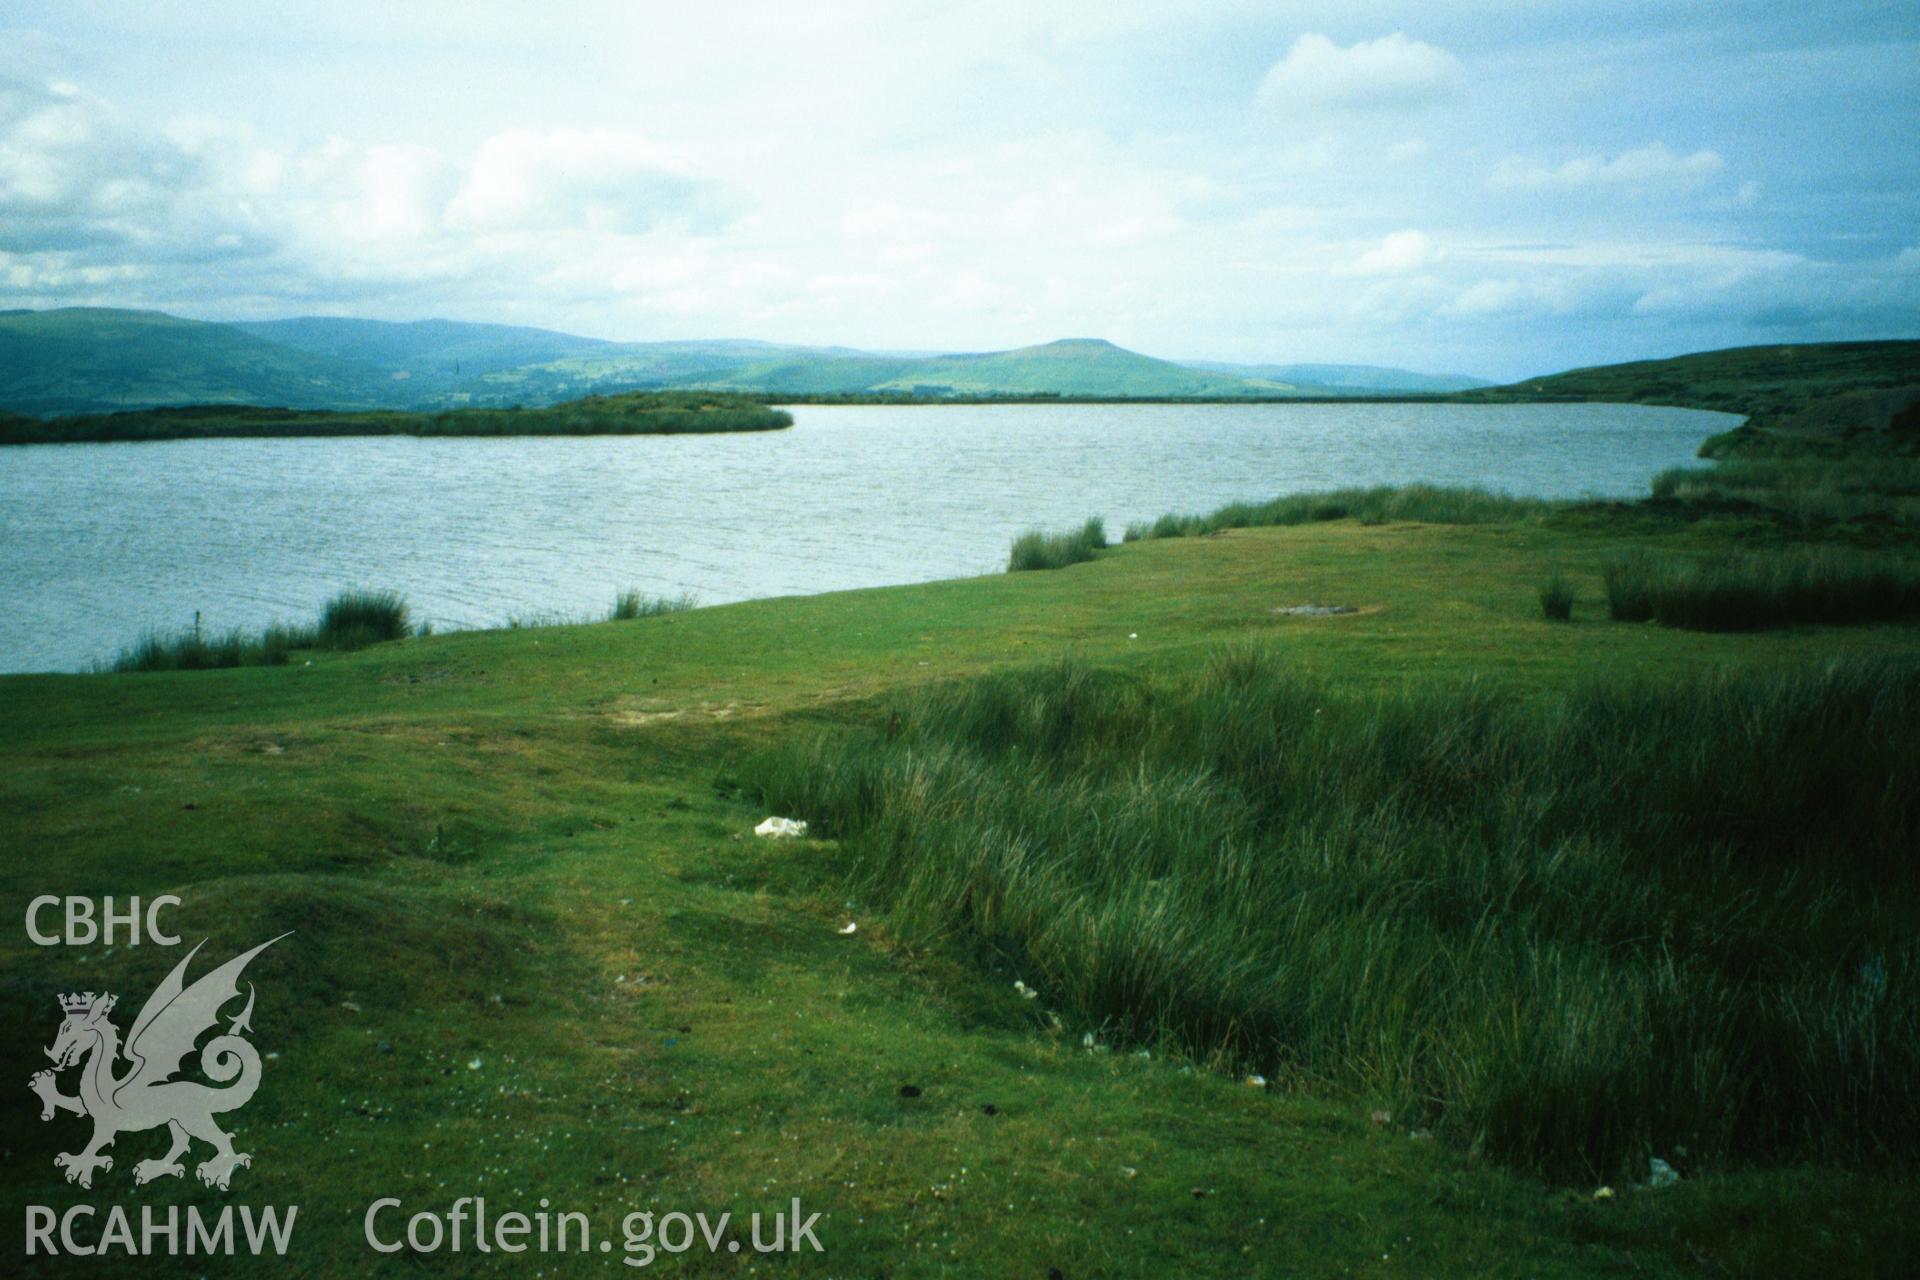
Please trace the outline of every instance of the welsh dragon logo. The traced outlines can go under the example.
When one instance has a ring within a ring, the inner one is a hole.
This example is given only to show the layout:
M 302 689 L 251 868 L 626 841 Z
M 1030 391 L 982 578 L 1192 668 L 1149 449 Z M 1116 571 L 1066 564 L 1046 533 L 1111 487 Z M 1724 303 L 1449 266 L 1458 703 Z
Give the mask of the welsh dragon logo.
M 235 1167 L 250 1165 L 250 1154 L 235 1151 L 230 1137 L 215 1123 L 214 1116 L 243 1107 L 256 1092 L 261 1073 L 260 1057 L 241 1033 L 249 1032 L 255 994 L 249 982 L 246 1003 L 224 1034 L 216 1035 L 200 1050 L 199 1069 L 220 1088 L 190 1080 L 172 1080 L 203 1034 L 218 1023 L 222 1007 L 239 996 L 238 979 L 249 962 L 285 933 L 244 953 L 186 986 L 185 973 L 200 943 L 166 977 L 142 1007 L 122 1048 L 119 1033 L 109 1016 L 118 1000 L 113 994 L 90 992 L 59 997 L 65 1017 L 53 1046 L 45 1051 L 56 1066 L 33 1075 L 28 1086 L 43 1100 L 42 1120 L 50 1120 L 60 1110 L 94 1119 L 93 1139 L 81 1151 L 54 1156 L 69 1182 L 90 1188 L 95 1169 L 112 1169 L 112 1159 L 102 1152 L 122 1133 L 167 1127 L 172 1145 L 163 1157 L 139 1161 L 132 1172 L 141 1185 L 161 1176 L 183 1177 L 182 1159 L 195 1138 L 214 1147 L 214 1154 L 195 1169 L 202 1183 L 226 1190 Z M 59 1092 L 55 1073 L 80 1064 L 79 1094 L 70 1097 Z M 131 1066 L 116 1076 L 115 1062 L 122 1053 Z

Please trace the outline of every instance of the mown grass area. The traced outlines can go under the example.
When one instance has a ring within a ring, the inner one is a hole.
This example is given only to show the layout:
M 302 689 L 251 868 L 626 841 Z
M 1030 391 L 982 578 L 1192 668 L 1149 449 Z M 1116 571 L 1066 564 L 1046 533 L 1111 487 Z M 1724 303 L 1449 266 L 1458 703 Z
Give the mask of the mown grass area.
M 237 628 L 217 633 L 203 632 L 197 616 L 193 626 L 173 632 L 150 632 L 115 658 L 109 669 L 116 672 L 184 671 L 286 664 L 295 651 L 320 649 L 350 651 L 412 635 L 407 605 L 397 592 L 349 589 L 328 600 L 316 624 L 272 624 L 256 633 Z
M 1177 692 L 1223 644 L 1250 642 L 1351 710 L 1480 682 L 1488 723 L 1563 702 L 1597 679 L 1653 688 L 1882 656 L 1910 663 L 1918 648 L 1909 622 L 1724 634 L 1595 623 L 1603 563 L 1627 548 L 1710 557 L 1740 535 L 1710 522 L 1584 516 L 1469 525 L 1331 521 L 1118 547 L 1067 573 L 1033 573 L 737 605 L 608 624 L 420 636 L 300 663 L 186 675 L 0 678 L 0 907 L 19 922 L 38 893 L 181 895 L 168 922 L 211 963 L 293 927 L 254 967 L 256 1044 L 272 1058 L 256 1099 L 229 1119 L 253 1165 L 237 1173 L 230 1202 L 302 1206 L 286 1271 L 302 1275 L 609 1274 L 621 1256 L 373 1255 L 361 1217 L 377 1195 L 443 1211 L 457 1195 L 485 1194 L 491 1213 L 551 1201 L 613 1228 L 633 1209 L 766 1211 L 800 1195 L 828 1251 L 780 1264 L 791 1275 L 1302 1275 L 1899 1274 L 1920 1246 L 1920 1190 L 1841 1129 L 1797 1159 L 1664 1153 L 1683 1173 L 1678 1186 L 1594 1200 L 1592 1185 L 1532 1177 L 1391 1097 L 1302 1068 L 1255 1089 L 1225 1060 L 1160 1045 L 1138 1058 L 1051 982 L 1030 1002 L 972 946 L 948 942 L 860 891 L 854 843 L 754 840 L 767 809 L 741 792 L 746 760 L 823 727 L 885 733 L 886 708 L 986 675 L 1053 670 L 1071 652 L 1096 691 Z M 44 1066 L 63 991 L 109 988 L 132 1010 L 179 956 L 164 946 L 36 948 L 18 927 L 0 933 L 0 1068 L 20 1081 Z M 1635 887 L 1639 900 L 1699 906 L 1644 925 L 1696 960 L 1776 911 L 1782 936 L 1750 959 L 1752 983 L 1793 991 L 1795 967 L 1839 952 L 1830 929 L 1809 938 L 1780 902 L 1792 864 L 1784 855 L 1751 885 L 1712 858 L 1702 874 L 1733 895 L 1714 903 L 1677 882 Z M 26 1093 L 0 1113 L 0 1183 L 12 1205 L 219 1203 L 192 1181 L 133 1188 L 126 1172 L 158 1139 L 129 1133 L 91 1192 L 64 1183 L 51 1158 L 85 1140 L 82 1120 L 43 1121 Z M 1912 873 L 1893 863 L 1853 929 L 1866 939 L 1910 909 Z M 1430 912 L 1370 920 L 1390 937 L 1449 930 L 1443 887 L 1409 882 L 1403 896 Z M 1547 624 L 1531 588 L 1554 571 L 1579 586 L 1572 626 Z M 1569 950 L 1631 915 L 1628 902 L 1583 928 L 1539 910 Z M 1820 893 L 1844 868 L 1805 868 L 1805 919 L 1837 919 Z M 655 1266 L 735 1275 L 758 1260 L 691 1256 Z M 1274 612 L 1300 602 L 1350 602 L 1357 614 L 1309 619 Z M 1518 867 L 1461 868 L 1461 901 Z M 204 1259 L 150 1259 L 141 1274 L 200 1276 Z M 1865 802 L 1850 771 L 1828 787 L 1842 809 Z M 20 1258 L 25 1273 L 68 1274 L 76 1264 Z M 1627 1074 L 1622 1111 L 1655 1092 Z M 1572 865 L 1553 884 L 1581 905 Z
M 257 438 L 401 435 L 424 436 L 642 435 L 744 432 L 783 429 L 792 425 L 792 415 L 743 396 L 714 392 L 636 392 L 586 398 L 545 408 L 467 409 L 415 413 L 394 411 L 343 412 L 223 405 L 166 408 L 43 420 L 11 416 L 0 420 L 0 445 L 162 440 L 188 438 Z
M 1907 559 L 1835 549 L 1791 547 L 1694 557 L 1640 553 L 1623 555 L 1606 563 L 1604 574 L 1610 616 L 1617 621 L 1655 621 L 1667 626 L 1714 631 L 1736 631 L 1805 624 L 1837 625 L 1905 617 L 1920 613 L 1920 566 Z

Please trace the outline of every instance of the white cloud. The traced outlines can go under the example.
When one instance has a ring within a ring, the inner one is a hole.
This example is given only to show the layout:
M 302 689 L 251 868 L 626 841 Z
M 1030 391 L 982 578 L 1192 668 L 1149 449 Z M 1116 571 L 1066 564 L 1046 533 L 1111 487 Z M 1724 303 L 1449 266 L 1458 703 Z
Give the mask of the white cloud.
M 1322 34 L 1302 34 L 1283 57 L 1267 72 L 1255 96 L 1264 105 L 1359 108 L 1416 106 L 1444 95 L 1461 80 L 1460 61 L 1447 50 L 1396 33 L 1342 48 Z
M 163 138 L 146 134 L 106 106 L 67 84 L 39 84 L 0 80 L 0 228 L 0 248 L 69 249 L 130 238 L 144 225 L 168 218 L 171 208 L 200 178 L 192 158 Z
M 717 185 L 699 177 L 677 152 L 636 134 L 604 130 L 560 130 L 545 132 L 514 130 L 488 138 L 476 154 L 463 189 L 448 208 L 449 219 L 454 226 L 486 230 L 534 229 L 566 226 L 629 234 L 674 221 L 711 224 L 724 218 L 726 204 Z
M 1583 155 L 1553 167 L 1533 161 L 1508 160 L 1494 170 L 1489 183 L 1496 189 L 1528 191 L 1585 188 L 1610 188 L 1640 191 L 1683 191 L 1695 189 L 1719 178 L 1727 166 L 1717 151 L 1701 150 L 1683 156 L 1659 142 L 1609 158 L 1600 154 Z
M 1563 278 L 1543 278 L 1521 279 L 1504 277 L 1477 281 L 1464 289 L 1440 309 L 1441 314 L 1466 317 L 1481 317 L 1505 314 L 1552 313 L 1568 311 L 1579 297 L 1578 290 L 1571 280 Z
M 1353 262 L 1351 269 L 1355 274 L 1368 275 L 1399 274 L 1417 270 L 1436 258 L 1436 248 L 1426 233 L 1409 229 L 1386 234 L 1378 246 L 1362 254 Z
M 1787 254 L 1755 254 L 1733 257 L 1676 279 L 1673 274 L 1644 282 L 1650 286 L 1633 301 L 1632 315 L 1645 318 L 1734 320 L 1759 328 L 1810 328 L 1821 337 L 1856 336 L 1862 332 L 1910 333 L 1910 317 L 1920 310 L 1920 274 L 1911 269 L 1920 255 L 1910 248 L 1887 258 L 1842 262 L 1820 261 Z

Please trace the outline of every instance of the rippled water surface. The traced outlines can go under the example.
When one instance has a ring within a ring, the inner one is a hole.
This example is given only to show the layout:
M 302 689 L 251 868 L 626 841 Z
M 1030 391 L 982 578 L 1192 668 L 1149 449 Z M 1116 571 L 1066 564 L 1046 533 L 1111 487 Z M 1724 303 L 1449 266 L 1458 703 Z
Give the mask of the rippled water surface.
M 1115 537 L 1126 522 L 1314 488 L 1417 481 L 1481 485 L 1532 496 L 1640 496 L 1654 472 L 1689 461 L 1701 440 L 1735 421 L 1723 415 L 1631 406 L 1338 405 L 799 407 L 789 432 L 697 437 L 189 441 L 0 449 L 0 671 L 77 669 L 111 655 L 149 628 L 190 625 L 197 610 L 211 629 L 310 619 L 333 591 L 351 585 L 396 588 L 436 628 L 499 625 L 512 616 L 604 614 L 619 588 L 697 596 L 703 604 L 994 572 L 1017 531 L 1104 516 Z

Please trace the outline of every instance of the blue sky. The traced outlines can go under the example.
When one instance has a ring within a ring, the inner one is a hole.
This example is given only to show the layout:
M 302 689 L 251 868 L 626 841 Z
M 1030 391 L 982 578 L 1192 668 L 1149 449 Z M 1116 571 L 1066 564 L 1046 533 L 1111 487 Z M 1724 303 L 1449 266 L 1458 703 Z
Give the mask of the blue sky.
M 564 3 L 87 3 L 15 0 L 0 38 L 0 306 L 141 305 L 212 319 L 311 314 L 508 321 L 631 340 L 734 336 L 883 348 L 996 349 L 1067 336 L 1101 336 L 1160 356 L 1245 361 L 1353 361 L 1510 377 L 1590 363 L 1748 343 L 1920 335 L 1920 11 L 1912 4 L 1827 3 L 1811 18 L 1774 3 L 1243 4 L 1239 3 Z

